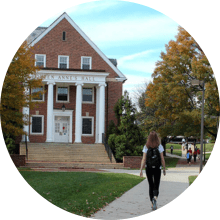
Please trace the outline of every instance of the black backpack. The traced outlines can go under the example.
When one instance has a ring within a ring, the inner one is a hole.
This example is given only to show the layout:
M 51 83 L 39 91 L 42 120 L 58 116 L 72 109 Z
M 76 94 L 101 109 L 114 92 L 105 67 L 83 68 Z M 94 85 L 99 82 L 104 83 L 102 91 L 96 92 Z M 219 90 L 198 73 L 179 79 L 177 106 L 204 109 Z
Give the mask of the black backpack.
M 161 158 L 158 148 L 149 148 L 147 152 L 146 160 L 146 164 L 148 168 L 160 168 L 161 164 Z

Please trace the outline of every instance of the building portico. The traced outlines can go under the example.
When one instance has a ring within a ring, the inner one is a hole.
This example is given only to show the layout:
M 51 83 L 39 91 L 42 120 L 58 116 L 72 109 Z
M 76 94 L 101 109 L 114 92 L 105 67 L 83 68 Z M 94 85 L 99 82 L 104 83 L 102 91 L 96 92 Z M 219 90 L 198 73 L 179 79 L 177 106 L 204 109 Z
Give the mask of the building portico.
M 95 143 L 102 143 L 102 135 L 105 131 L 105 97 L 106 77 L 110 74 L 103 72 L 82 72 L 68 71 L 40 70 L 38 73 L 38 77 L 41 77 L 45 86 L 47 85 L 47 90 L 43 96 L 47 96 L 47 117 L 46 142 L 55 142 L 78 143 L 82 143 L 82 136 L 87 137 L 95 136 Z M 58 89 L 63 89 L 66 88 L 68 98 L 61 100 L 58 98 L 59 93 Z M 82 114 L 82 108 L 83 104 L 93 106 L 93 109 L 95 109 L 95 113 L 88 110 L 84 116 Z M 91 89 L 91 101 L 86 101 L 84 97 L 86 92 L 87 91 L 83 89 Z M 70 96 L 76 96 L 71 100 L 75 100 L 75 108 L 68 108 L 70 101 Z M 55 108 L 55 103 L 60 103 L 67 108 L 64 110 Z M 87 134 L 83 134 L 83 127 L 91 126 L 88 130 Z M 70 86 L 75 88 L 75 93 L 70 93 Z M 91 123 L 86 124 L 86 118 L 88 122 L 88 118 L 92 118 Z M 75 132 L 73 135 L 73 128 L 75 124 Z M 25 127 L 27 134 L 27 127 Z M 62 136 L 69 136 L 65 137 Z

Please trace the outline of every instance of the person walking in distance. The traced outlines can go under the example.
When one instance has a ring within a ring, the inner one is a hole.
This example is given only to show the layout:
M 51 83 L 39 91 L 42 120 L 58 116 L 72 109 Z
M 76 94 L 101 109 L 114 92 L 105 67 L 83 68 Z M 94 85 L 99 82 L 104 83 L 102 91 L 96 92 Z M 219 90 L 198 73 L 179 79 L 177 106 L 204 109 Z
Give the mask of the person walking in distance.
M 190 153 L 188 149 L 186 157 L 187 158 L 187 162 L 189 165 L 190 167 L 191 163 L 191 154 Z
M 171 150 L 171 154 L 173 154 L 173 146 L 172 144 L 170 148 Z
M 193 153 L 194 158 L 194 162 L 196 162 L 197 152 L 196 148 Z
M 156 210 L 157 208 L 157 200 L 159 193 L 159 189 L 161 174 L 161 165 L 163 165 L 163 174 L 166 175 L 165 161 L 164 158 L 163 153 L 164 149 L 162 145 L 161 145 L 157 134 L 154 130 L 153 132 L 150 132 L 150 134 L 147 140 L 147 142 L 143 149 L 143 156 L 141 164 L 140 173 L 140 177 L 144 177 L 143 176 L 142 170 L 145 165 L 146 175 L 148 180 L 149 186 L 149 190 L 150 200 L 152 204 L 152 210 Z

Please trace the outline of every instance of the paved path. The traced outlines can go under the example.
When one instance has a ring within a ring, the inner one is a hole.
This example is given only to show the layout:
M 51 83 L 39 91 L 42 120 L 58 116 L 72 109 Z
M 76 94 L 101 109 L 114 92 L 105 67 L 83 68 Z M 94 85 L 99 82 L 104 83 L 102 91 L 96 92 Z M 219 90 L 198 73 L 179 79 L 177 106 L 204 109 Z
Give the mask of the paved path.
M 101 210 L 94 214 L 91 218 L 98 219 L 112 220 L 119 219 L 123 219 L 135 217 L 146 214 L 151 212 L 151 205 L 148 192 L 149 192 L 148 183 L 147 179 L 146 179 L 128 191 L 120 197 Z M 180 166 L 182 167 L 174 168 L 168 168 L 166 176 L 161 175 L 160 192 L 158 200 L 158 208 L 159 208 L 167 204 L 173 200 L 177 197 L 188 188 L 189 185 L 188 180 L 188 176 L 193 175 L 199 175 L 199 167 L 189 167 L 185 165 Z M 114 170 L 105 170 L 105 171 L 117 173 L 126 173 L 135 175 L 139 175 L 139 170 L 126 170 L 116 169 Z

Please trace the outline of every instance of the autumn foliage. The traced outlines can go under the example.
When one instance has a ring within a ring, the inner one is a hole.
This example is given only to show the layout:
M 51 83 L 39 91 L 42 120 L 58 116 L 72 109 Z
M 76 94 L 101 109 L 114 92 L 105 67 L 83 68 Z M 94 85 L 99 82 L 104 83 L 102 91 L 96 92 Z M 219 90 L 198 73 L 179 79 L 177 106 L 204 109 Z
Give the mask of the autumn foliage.
M 199 136 L 200 131 L 202 95 L 201 88 L 192 86 L 190 81 L 194 79 L 205 81 L 205 115 L 207 115 L 205 122 L 205 132 L 206 132 L 216 137 L 217 131 L 216 120 L 210 119 L 210 116 L 218 116 L 220 111 L 219 104 L 219 95 L 217 85 L 212 68 L 204 52 L 192 36 L 185 30 L 181 27 L 179 27 L 179 31 L 175 41 L 171 40 L 166 46 L 166 52 L 161 52 L 161 60 L 156 63 L 156 67 L 152 76 L 154 81 L 148 85 L 146 91 L 146 97 L 145 102 L 146 108 L 152 109 L 153 115 L 146 120 L 145 121 L 145 127 L 155 129 L 164 137 L 171 135 Z
M 28 106 L 31 110 L 37 102 L 32 102 L 33 96 L 31 93 L 31 88 L 38 87 L 42 86 L 42 80 L 37 78 L 36 73 L 38 69 L 35 65 L 35 61 L 34 57 L 32 53 L 32 48 L 29 47 L 25 41 L 18 50 L 13 58 L 9 67 L 6 74 L 3 85 L 1 97 L 1 124 L 4 137 L 13 136 L 17 136 L 23 134 L 23 126 L 28 124 L 27 116 L 22 114 L 22 108 Z M 38 94 L 34 94 L 34 96 L 39 96 L 39 92 Z

